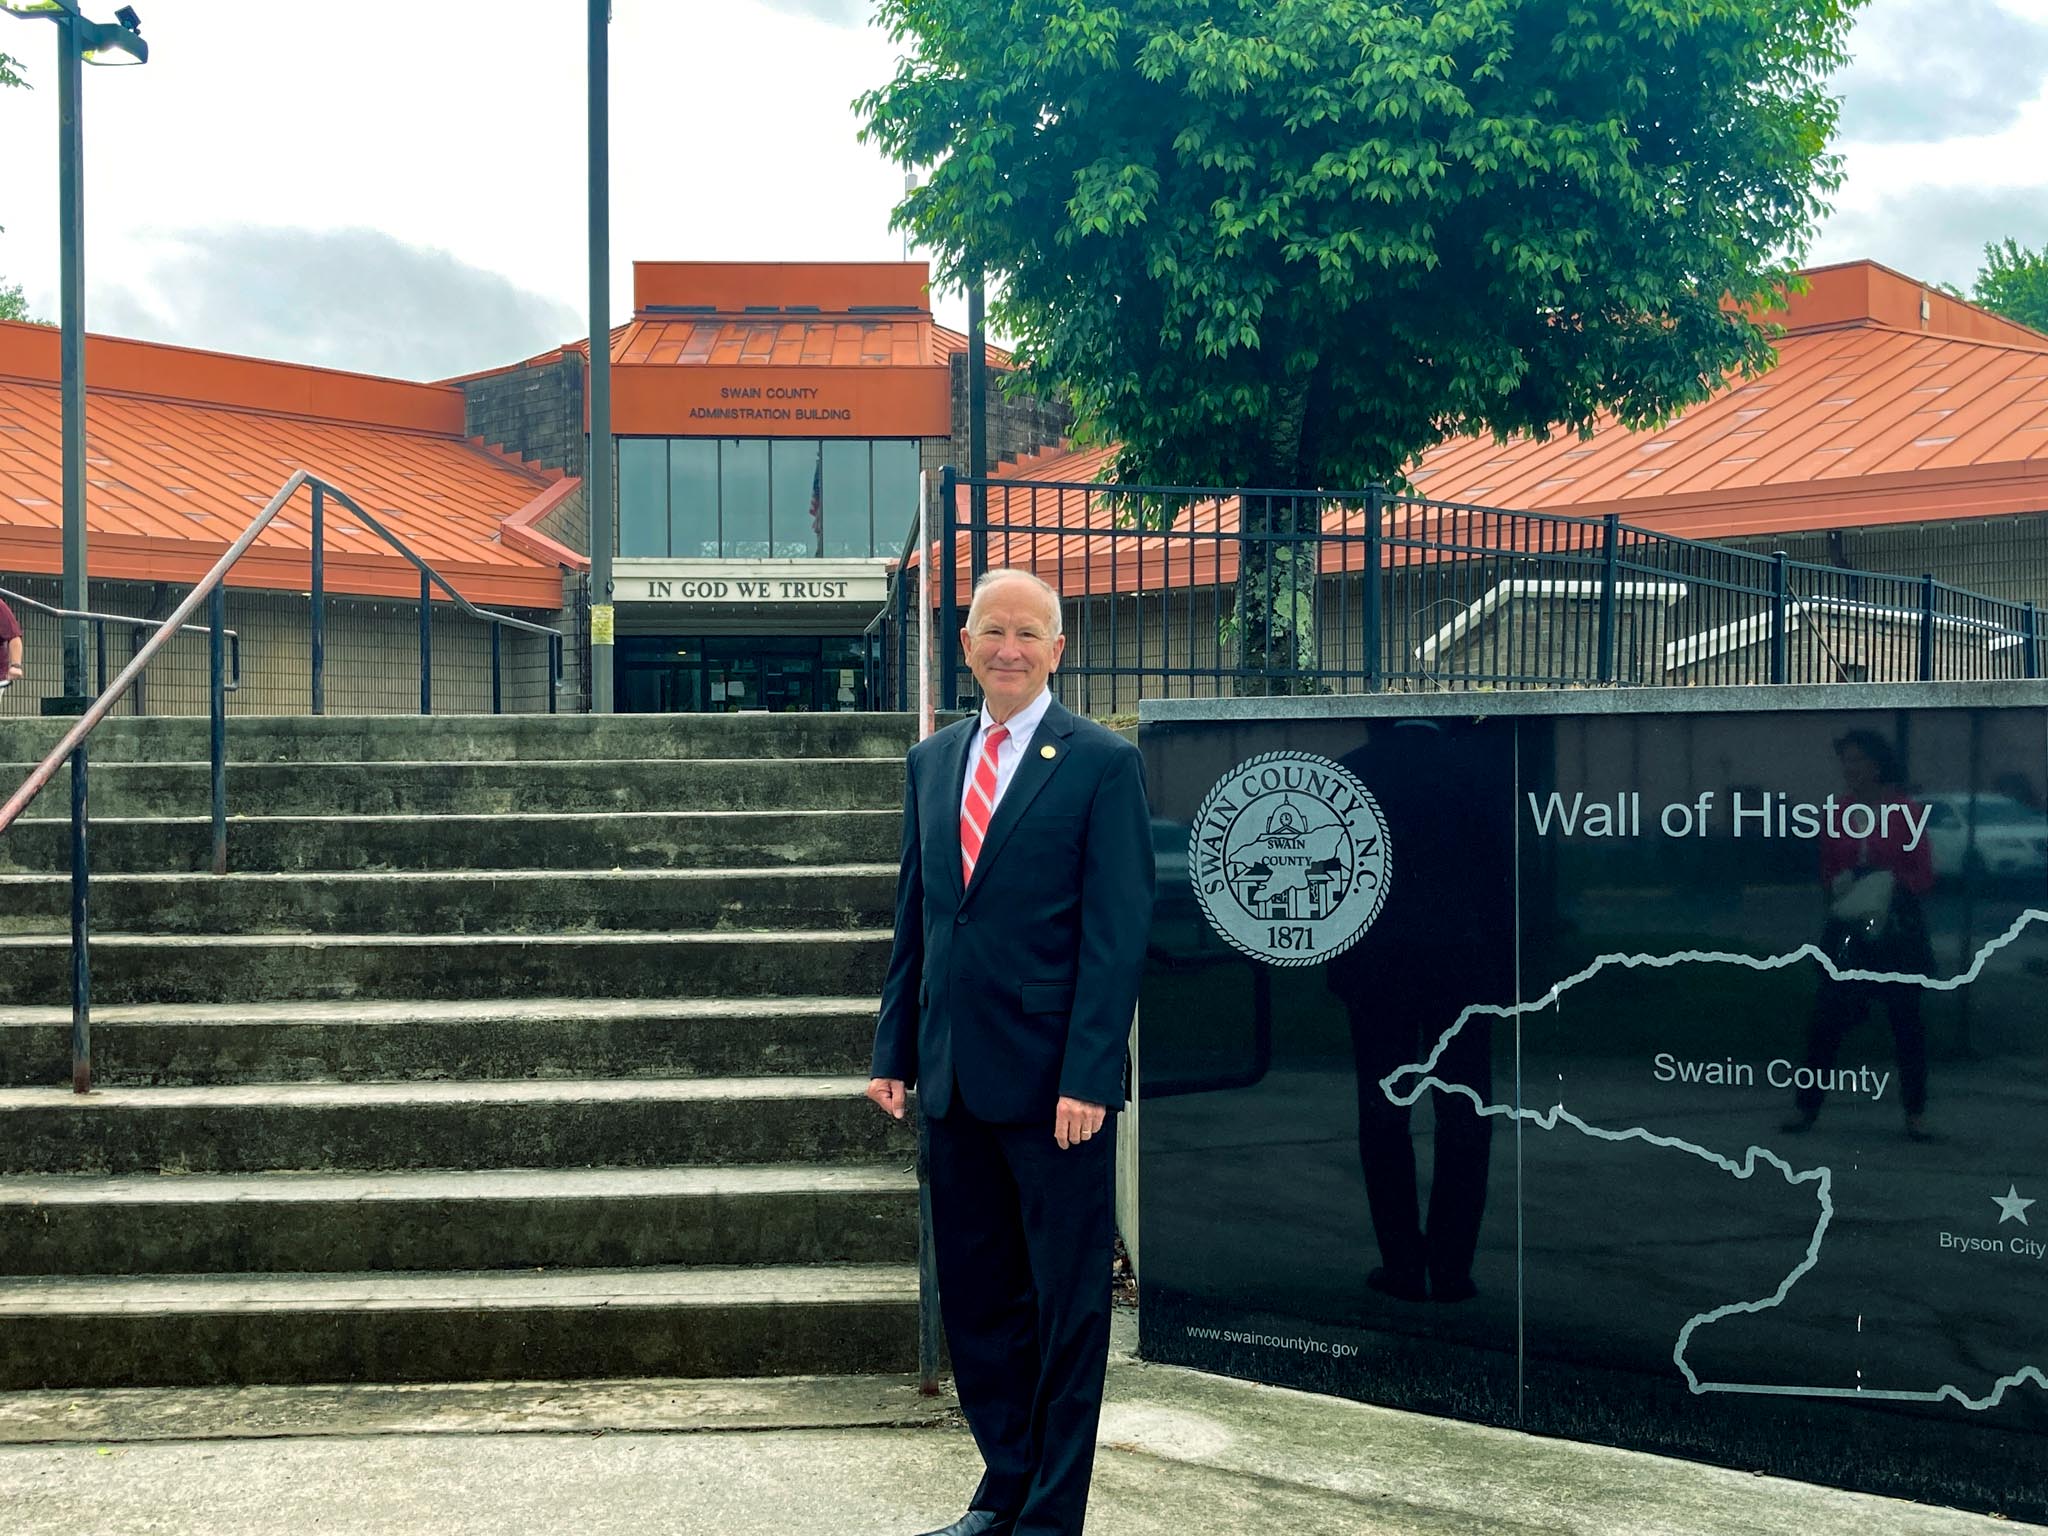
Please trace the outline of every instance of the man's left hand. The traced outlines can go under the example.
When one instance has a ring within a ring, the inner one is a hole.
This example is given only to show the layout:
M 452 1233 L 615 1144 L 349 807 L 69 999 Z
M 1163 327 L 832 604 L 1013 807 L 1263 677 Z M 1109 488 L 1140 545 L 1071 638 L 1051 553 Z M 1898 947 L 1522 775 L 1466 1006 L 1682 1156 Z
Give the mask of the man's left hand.
M 1105 1106 L 1063 1096 L 1057 1102 L 1055 1121 L 1055 1139 L 1060 1148 L 1067 1149 L 1090 1139 L 1102 1131 L 1107 1113 Z

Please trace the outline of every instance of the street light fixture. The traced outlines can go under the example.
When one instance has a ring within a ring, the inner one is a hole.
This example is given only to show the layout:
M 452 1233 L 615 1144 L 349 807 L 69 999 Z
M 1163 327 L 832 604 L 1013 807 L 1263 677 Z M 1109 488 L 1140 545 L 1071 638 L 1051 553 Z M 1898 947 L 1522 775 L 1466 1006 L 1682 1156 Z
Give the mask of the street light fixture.
M 57 25 L 59 64 L 61 407 L 63 447 L 63 607 L 74 616 L 86 610 L 85 406 L 81 64 L 143 64 L 150 54 L 136 10 L 124 5 L 110 24 L 84 18 L 74 0 L 0 0 L 0 12 L 28 19 L 45 19 Z M 87 705 L 84 619 L 68 616 L 63 622 L 63 699 L 48 702 L 63 713 L 82 713 Z
M 141 36 L 140 18 L 134 8 L 125 6 L 116 11 L 114 23 L 94 23 L 82 16 L 73 0 L 0 0 L 0 12 L 27 19 L 40 17 L 68 25 L 77 32 L 82 62 L 107 65 L 134 65 L 148 62 L 148 46 Z

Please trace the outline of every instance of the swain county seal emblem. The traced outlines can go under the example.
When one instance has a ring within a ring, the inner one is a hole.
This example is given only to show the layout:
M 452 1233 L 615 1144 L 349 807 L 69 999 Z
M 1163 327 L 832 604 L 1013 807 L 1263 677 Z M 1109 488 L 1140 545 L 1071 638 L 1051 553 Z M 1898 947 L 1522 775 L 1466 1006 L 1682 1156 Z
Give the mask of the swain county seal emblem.
M 1308 753 L 1282 751 L 1251 758 L 1220 779 L 1203 802 L 1190 834 L 1189 867 L 1195 894 L 1210 923 L 1229 943 L 1251 956 L 1279 966 L 1303 966 L 1323 962 L 1351 946 L 1378 916 L 1386 897 L 1391 870 L 1388 830 L 1376 800 L 1356 777 L 1335 761 Z

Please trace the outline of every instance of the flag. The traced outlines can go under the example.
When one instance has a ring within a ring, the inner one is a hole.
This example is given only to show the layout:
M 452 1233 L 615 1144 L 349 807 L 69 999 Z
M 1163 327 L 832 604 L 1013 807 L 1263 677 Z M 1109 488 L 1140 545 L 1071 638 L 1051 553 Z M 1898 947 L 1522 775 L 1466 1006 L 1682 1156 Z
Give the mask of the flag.
M 822 474 L 823 466 L 823 440 L 819 444 L 810 502 L 809 514 L 816 539 L 816 554 L 822 556 L 824 547 Z

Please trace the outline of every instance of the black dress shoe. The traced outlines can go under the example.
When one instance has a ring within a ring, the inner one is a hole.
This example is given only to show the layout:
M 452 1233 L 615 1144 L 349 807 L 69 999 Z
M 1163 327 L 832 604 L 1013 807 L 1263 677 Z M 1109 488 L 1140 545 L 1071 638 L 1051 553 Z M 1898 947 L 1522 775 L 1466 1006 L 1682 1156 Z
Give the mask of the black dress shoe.
M 1445 1304 L 1456 1304 L 1474 1299 L 1478 1293 L 1476 1285 L 1468 1276 L 1463 1277 L 1433 1278 L 1430 1282 L 1430 1292 L 1432 1301 Z
M 1426 1279 L 1422 1272 L 1410 1272 L 1384 1267 L 1374 1267 L 1365 1279 L 1368 1287 L 1382 1294 L 1404 1301 L 1423 1302 L 1428 1299 Z
M 1009 1536 L 1014 1526 L 1014 1517 L 992 1511 L 975 1509 L 969 1511 L 958 1520 L 941 1529 L 923 1534 L 925 1536 Z

